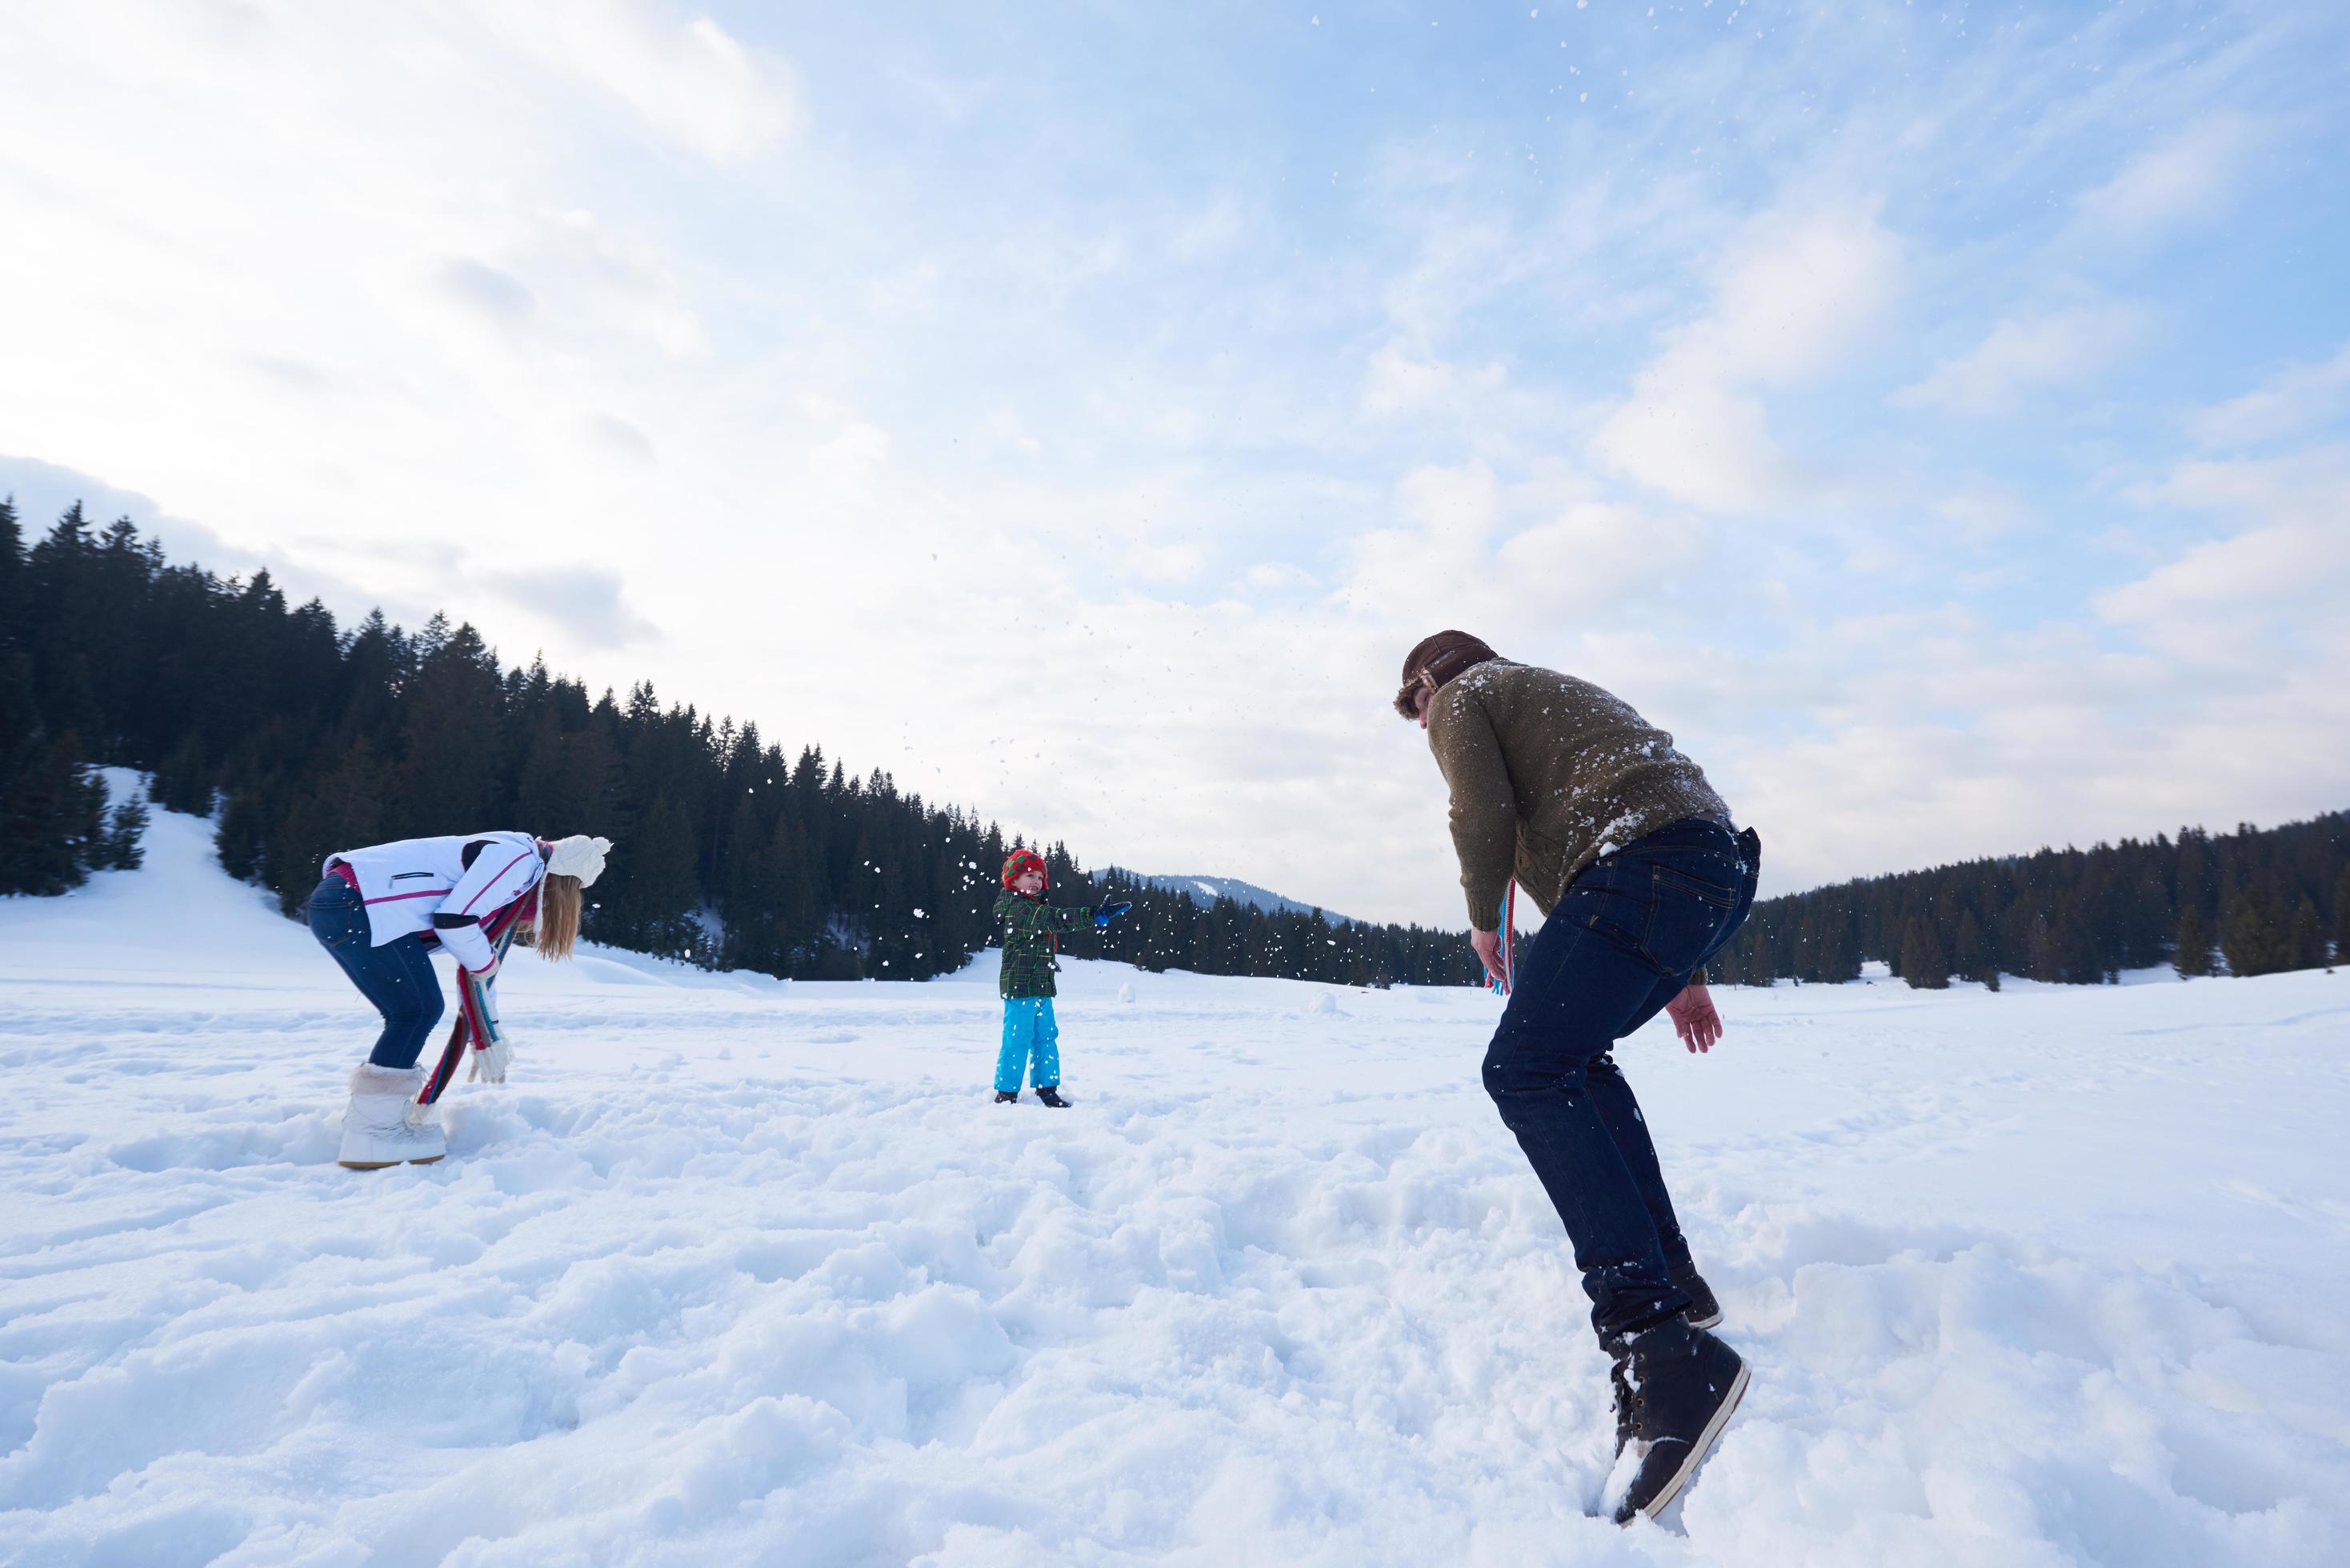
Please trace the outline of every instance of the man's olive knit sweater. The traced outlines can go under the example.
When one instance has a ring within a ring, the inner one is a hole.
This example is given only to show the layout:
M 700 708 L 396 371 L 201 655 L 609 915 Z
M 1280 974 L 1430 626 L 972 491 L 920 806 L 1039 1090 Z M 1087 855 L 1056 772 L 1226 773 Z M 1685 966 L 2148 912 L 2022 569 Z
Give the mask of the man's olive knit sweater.
M 1648 725 L 1629 705 L 1591 683 L 1547 670 L 1496 659 L 1475 666 L 1440 688 L 1430 701 L 1428 732 L 1430 745 L 1451 790 L 1451 822 L 1471 924 L 1479 930 L 1498 929 L 1503 896 L 1513 876 L 1546 916 L 1585 867 L 1648 833 L 1685 818 L 1709 815 L 1729 825 L 1731 813 L 1696 764 L 1674 749 L 1671 735 Z

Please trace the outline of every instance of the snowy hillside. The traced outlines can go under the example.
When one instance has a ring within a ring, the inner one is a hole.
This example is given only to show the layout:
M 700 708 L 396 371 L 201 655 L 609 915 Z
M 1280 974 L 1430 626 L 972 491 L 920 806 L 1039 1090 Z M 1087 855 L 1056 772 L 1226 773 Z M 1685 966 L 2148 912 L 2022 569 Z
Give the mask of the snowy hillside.
M 106 874 L 67 900 L 0 902 L 0 1558 L 7 1563 L 1182 1563 L 2307 1564 L 2350 1562 L 2350 975 L 1929 995 L 1889 985 L 1723 992 L 1731 1035 L 1706 1059 L 1653 1031 L 1623 1050 L 1754 1386 L 1717 1453 L 1664 1528 L 1586 1520 L 1607 1465 L 1607 1386 L 1557 1223 L 1476 1081 L 1495 1002 L 1470 990 L 1374 993 L 1073 965 L 1062 1011 L 1069 1112 L 986 1103 L 997 1011 L 991 962 L 934 984 L 817 985 L 715 976 L 605 952 L 562 969 L 517 954 L 504 1007 L 521 1054 L 515 1083 L 454 1089 L 447 1162 L 360 1174 L 332 1164 L 344 1076 L 371 1034 L 363 1005 L 301 930 L 208 865 L 202 824 L 158 813 L 144 870 Z
M 1223 897 L 1266 913 L 1312 914 L 1316 907 L 1295 900 L 1237 878 L 1205 876 L 1146 874 L 1128 871 L 1124 873 L 1150 887 L 1186 895 L 1204 908 Z M 1322 912 L 1334 922 L 1344 922 L 1350 918 L 1326 909 Z

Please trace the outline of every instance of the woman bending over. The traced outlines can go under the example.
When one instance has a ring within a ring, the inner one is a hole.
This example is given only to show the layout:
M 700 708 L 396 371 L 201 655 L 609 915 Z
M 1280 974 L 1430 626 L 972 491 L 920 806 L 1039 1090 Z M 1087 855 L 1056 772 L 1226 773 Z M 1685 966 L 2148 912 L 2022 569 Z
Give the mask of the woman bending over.
M 459 1027 L 474 1047 L 476 1070 L 495 1082 L 503 1079 L 508 1052 L 495 1021 L 494 983 L 505 948 L 525 929 L 542 959 L 567 959 L 578 934 L 585 888 L 600 875 L 610 841 L 579 835 L 549 843 L 522 832 L 494 831 L 398 841 L 330 855 L 307 909 L 310 930 L 384 1020 L 373 1052 L 353 1073 L 338 1162 L 348 1168 L 368 1168 L 438 1160 L 447 1152 L 443 1132 L 431 1118 L 425 1075 L 417 1060 L 445 1009 L 442 989 L 431 961 L 437 950 L 455 959 L 464 1016 Z

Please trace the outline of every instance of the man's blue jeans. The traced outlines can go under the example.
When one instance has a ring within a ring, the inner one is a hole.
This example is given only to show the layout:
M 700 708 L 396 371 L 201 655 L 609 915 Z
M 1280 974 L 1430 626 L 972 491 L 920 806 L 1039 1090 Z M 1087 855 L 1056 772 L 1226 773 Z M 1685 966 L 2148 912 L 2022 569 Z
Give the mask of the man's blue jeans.
M 384 1018 L 384 1026 L 369 1061 L 377 1065 L 398 1070 L 412 1068 L 444 1009 L 443 994 L 421 934 L 410 933 L 380 947 L 372 946 L 369 924 L 359 891 L 338 877 L 324 878 L 309 898 L 307 918 L 311 932 Z
M 1517 961 L 1514 989 L 1483 1063 L 1483 1081 L 1565 1223 L 1602 1341 L 1665 1320 L 1689 1304 L 1669 1272 L 1690 1259 L 1641 1111 L 1610 1054 L 1613 1044 L 1648 1023 L 1734 934 L 1751 909 L 1759 863 L 1759 839 L 1707 819 L 1689 819 L 1653 832 L 1595 863 L 1578 877 Z

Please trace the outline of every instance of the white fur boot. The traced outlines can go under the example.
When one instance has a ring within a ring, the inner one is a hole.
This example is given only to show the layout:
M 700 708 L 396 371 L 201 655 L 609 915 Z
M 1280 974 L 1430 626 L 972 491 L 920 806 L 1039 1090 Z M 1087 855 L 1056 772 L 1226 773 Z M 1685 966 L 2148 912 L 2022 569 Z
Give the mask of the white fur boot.
M 423 1083 L 421 1068 L 400 1071 L 363 1063 L 352 1074 L 350 1100 L 345 1119 L 338 1163 L 350 1168 L 372 1169 L 405 1163 L 430 1163 L 444 1158 L 447 1148 L 442 1129 L 431 1121 L 411 1120 L 411 1110 L 428 1117 L 431 1110 L 411 1106 Z

